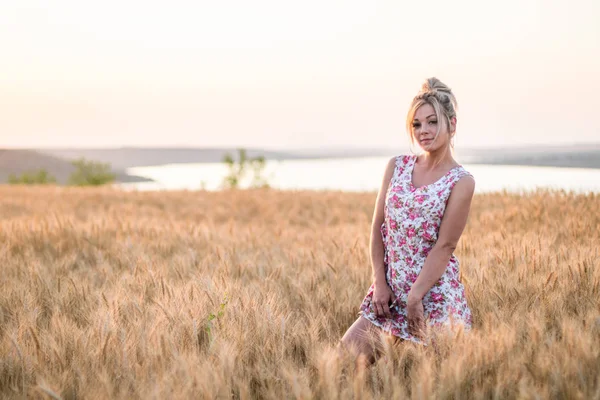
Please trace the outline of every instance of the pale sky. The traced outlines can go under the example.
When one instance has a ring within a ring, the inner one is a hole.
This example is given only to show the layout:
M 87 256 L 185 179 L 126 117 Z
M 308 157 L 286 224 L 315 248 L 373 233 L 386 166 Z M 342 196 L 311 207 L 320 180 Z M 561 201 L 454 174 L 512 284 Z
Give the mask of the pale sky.
M 600 142 L 600 0 L 409 1 L 218 1 L 162 2 L 144 1 L 20 0 L 0 3 L 0 147 L 229 146 L 280 148 L 339 146 L 394 147 L 407 145 L 404 121 L 409 103 L 426 77 L 436 76 L 453 88 L 459 102 L 457 147 Z

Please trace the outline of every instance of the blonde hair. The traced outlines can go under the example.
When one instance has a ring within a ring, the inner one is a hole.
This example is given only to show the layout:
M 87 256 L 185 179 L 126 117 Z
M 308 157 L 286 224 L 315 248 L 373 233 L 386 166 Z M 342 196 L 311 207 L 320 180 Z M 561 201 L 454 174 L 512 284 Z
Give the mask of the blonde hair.
M 450 88 L 438 79 L 434 77 L 430 77 L 424 82 L 419 93 L 413 99 L 406 120 L 406 126 L 411 142 L 411 148 L 415 142 L 413 124 L 414 116 L 418 108 L 425 104 L 430 104 L 434 109 L 437 118 L 439 122 L 436 134 L 433 140 L 437 139 L 442 127 L 442 121 L 444 121 L 447 127 L 452 139 L 454 135 L 452 128 L 451 119 L 456 117 L 456 112 L 458 107 L 456 99 Z M 453 142 L 451 139 L 450 147 L 453 151 Z

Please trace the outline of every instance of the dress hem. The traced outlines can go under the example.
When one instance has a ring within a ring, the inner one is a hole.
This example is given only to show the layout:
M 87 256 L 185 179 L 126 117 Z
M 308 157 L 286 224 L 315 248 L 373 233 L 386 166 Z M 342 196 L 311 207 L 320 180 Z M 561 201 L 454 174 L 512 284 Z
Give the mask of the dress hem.
M 412 337 L 406 337 L 401 335 L 397 335 L 393 333 L 392 333 L 391 329 L 388 328 L 384 326 L 378 321 L 370 319 L 365 313 L 361 311 L 359 314 L 360 316 L 374 325 L 380 328 L 385 332 L 393 336 L 397 337 L 401 339 L 410 341 L 417 344 L 421 344 L 427 346 L 427 344 L 411 336 Z

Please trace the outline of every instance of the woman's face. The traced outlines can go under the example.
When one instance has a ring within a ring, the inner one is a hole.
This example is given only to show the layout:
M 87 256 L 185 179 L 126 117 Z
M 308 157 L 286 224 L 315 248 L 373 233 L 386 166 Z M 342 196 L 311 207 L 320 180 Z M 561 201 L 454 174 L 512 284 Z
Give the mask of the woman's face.
M 449 145 L 450 140 L 450 136 L 447 125 L 444 120 L 438 121 L 434 108 L 431 104 L 426 103 L 418 108 L 415 113 L 412 124 L 413 132 L 413 137 L 423 150 L 427 152 L 433 152 L 444 147 Z M 438 129 L 439 124 L 441 123 L 439 135 L 435 140 Z

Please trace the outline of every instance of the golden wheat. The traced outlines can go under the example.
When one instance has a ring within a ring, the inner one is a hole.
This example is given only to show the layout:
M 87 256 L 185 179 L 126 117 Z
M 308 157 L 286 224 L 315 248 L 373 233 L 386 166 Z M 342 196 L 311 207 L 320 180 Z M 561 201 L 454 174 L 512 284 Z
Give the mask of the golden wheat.
M 387 347 L 378 363 L 368 371 L 355 370 L 349 359 L 337 360 L 334 349 L 342 334 L 356 317 L 358 306 L 370 284 L 368 238 L 375 193 L 250 191 L 137 193 L 103 189 L 0 187 L 0 397 L 5 398 L 303 398 L 600 398 L 600 271 L 598 267 L 600 236 L 600 196 L 541 191 L 520 196 L 506 193 L 476 195 L 467 227 L 457 250 L 474 318 L 474 330 L 441 340 L 435 349 L 404 343 Z

